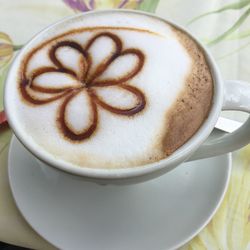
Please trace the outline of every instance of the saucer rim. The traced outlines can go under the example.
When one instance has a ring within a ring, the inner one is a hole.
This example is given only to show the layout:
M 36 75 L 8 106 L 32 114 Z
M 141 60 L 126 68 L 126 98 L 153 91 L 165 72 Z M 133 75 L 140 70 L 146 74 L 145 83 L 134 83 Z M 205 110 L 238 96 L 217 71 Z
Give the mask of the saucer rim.
M 210 215 L 206 218 L 204 222 L 201 222 L 201 224 L 197 229 L 190 233 L 190 235 L 181 241 L 177 244 L 170 247 L 168 250 L 173 250 L 178 249 L 186 244 L 190 241 L 196 236 L 206 227 L 213 217 L 218 210 L 224 198 L 229 186 L 232 169 L 232 153 L 230 152 L 231 153 L 224 154 L 225 158 L 225 161 L 227 161 L 227 167 L 225 173 L 225 181 L 222 189 L 221 190 L 221 195 L 217 202 L 217 203 Z M 12 184 L 13 183 L 10 171 L 11 167 L 9 166 L 11 166 L 10 162 L 12 161 L 11 158 L 13 157 L 12 153 L 16 143 L 20 141 L 18 139 L 14 134 L 11 139 L 8 154 L 8 167 L 7 171 L 10 190 L 16 206 L 19 210 L 20 214 L 28 225 L 40 236 L 47 242 L 54 247 L 58 249 L 61 249 L 61 247 L 55 244 L 48 240 L 47 239 L 39 230 L 37 230 L 36 226 L 32 225 L 32 224 L 28 217 L 24 214 L 22 209 L 21 209 L 20 205 L 17 201 L 15 194 L 14 188 Z M 29 153 L 31 153 L 24 147 L 20 142 L 20 146 L 23 146 L 26 151 Z M 223 155 L 220 155 L 215 157 L 211 157 L 211 158 L 215 158 L 223 156 Z M 207 161 L 207 157 L 206 159 L 202 159 L 202 161 Z M 64 170 L 62 172 L 65 174 Z

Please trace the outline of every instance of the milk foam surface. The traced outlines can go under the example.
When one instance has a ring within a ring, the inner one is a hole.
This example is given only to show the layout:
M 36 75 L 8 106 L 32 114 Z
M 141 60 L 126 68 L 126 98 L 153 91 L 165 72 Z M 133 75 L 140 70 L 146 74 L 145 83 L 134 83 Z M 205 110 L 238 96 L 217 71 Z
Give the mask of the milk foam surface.
M 167 156 L 166 150 L 162 144 L 169 129 L 170 114 L 177 100 L 185 90 L 187 77 L 192 73 L 193 59 L 171 26 L 164 22 L 139 14 L 117 13 L 98 13 L 77 18 L 69 22 L 58 25 L 57 29 L 50 30 L 37 39 L 34 43 L 34 51 L 28 53 L 23 62 L 27 63 L 26 68 L 20 68 L 24 71 L 25 79 L 32 79 L 32 88 L 25 82 L 24 93 L 20 91 L 21 75 L 17 74 L 10 102 L 23 131 L 46 152 L 53 156 L 81 167 L 106 168 L 117 168 L 137 166 L 159 160 Z M 83 53 L 78 49 L 65 45 L 58 48 L 55 53 L 58 63 L 53 62 L 49 54 L 52 48 L 65 41 L 81 46 Z M 84 134 L 86 131 L 87 135 L 78 138 L 77 135 Z M 73 138 L 69 133 L 75 134 Z M 100 72 L 94 77 L 95 72 Z M 26 100 L 25 95 L 30 96 Z M 92 59 L 88 62 L 87 57 Z M 203 116 L 207 115 L 205 110 Z M 63 117 L 64 121 L 59 120 Z

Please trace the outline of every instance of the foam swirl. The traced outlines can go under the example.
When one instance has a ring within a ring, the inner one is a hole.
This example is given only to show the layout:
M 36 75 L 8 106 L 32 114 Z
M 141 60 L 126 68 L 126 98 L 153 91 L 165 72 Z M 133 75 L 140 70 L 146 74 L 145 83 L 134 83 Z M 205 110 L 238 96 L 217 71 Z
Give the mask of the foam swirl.
M 50 48 L 49 53 L 49 59 L 54 66 L 47 66 L 34 69 L 28 77 L 24 71 L 19 84 L 21 95 L 27 102 L 36 105 L 44 105 L 62 99 L 59 109 L 57 122 L 59 131 L 69 140 L 80 142 L 91 137 L 94 133 L 98 125 L 98 108 L 102 108 L 114 114 L 126 116 L 132 116 L 140 112 L 145 108 L 146 100 L 144 93 L 139 89 L 126 83 L 141 71 L 145 61 L 145 57 L 142 51 L 136 48 L 123 49 L 122 42 L 118 35 L 108 32 L 102 32 L 90 38 L 85 47 L 74 41 L 59 41 Z M 75 97 L 76 98 L 81 94 L 86 100 L 86 104 L 90 114 L 88 121 L 80 131 L 75 129 L 70 122 L 68 118 L 67 111 L 68 107 Z M 115 85 L 119 91 L 129 92 L 135 101 L 127 107 L 123 105 L 123 107 L 117 107 L 110 104 L 98 95 L 98 88 L 110 87 Z M 91 48 L 99 41 L 104 38 L 109 39 L 112 43 L 112 51 L 100 62 L 95 66 L 94 59 L 91 54 Z M 135 63 L 131 65 L 127 65 L 127 69 L 118 75 L 114 75 L 109 73 L 112 69 L 112 65 L 126 57 L 133 57 Z M 70 65 L 59 55 L 62 49 L 74 51 L 75 65 Z M 40 93 L 40 99 L 31 93 Z M 54 82 L 59 80 L 60 78 L 60 82 Z

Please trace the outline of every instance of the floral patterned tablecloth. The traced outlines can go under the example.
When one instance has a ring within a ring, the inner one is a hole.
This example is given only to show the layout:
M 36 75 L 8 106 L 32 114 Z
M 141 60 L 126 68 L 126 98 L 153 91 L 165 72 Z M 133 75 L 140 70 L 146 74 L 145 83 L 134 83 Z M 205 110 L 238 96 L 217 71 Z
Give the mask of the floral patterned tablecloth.
M 209 47 L 226 79 L 238 79 L 250 82 L 250 0 L 212 0 L 208 1 L 192 0 L 161 0 L 156 9 L 156 13 L 161 16 L 172 20 L 184 26 L 188 29 Z M 136 0 L 132 1 L 121 1 L 117 0 L 111 1 L 85 1 L 91 4 L 83 7 L 81 0 L 64 1 L 60 0 L 14 0 L 10 1 L 0 0 L 0 110 L 2 110 L 3 84 L 12 55 L 37 32 L 52 23 L 66 16 L 72 15 L 75 11 L 92 8 L 92 3 L 97 3 L 97 7 L 117 7 L 120 3 L 120 7 L 135 8 L 143 1 Z M 233 154 L 233 170 L 229 188 L 222 204 L 212 220 L 201 233 L 181 249 L 199 249 L 241 250 L 250 249 L 250 145 Z M 0 241 L 37 249 L 53 249 L 53 247 L 34 232 L 21 216 L 15 205 L 10 192 L 7 175 L 7 156 L 10 139 L 12 134 L 9 128 L 5 125 L 0 127 Z M 233 112 L 227 112 L 222 115 L 239 120 L 244 120 L 246 115 Z M 140 6 L 153 10 L 158 1 L 152 1 L 151 6 Z M 71 1 L 71 6 L 67 5 Z M 2 118 L 0 113 L 0 123 Z

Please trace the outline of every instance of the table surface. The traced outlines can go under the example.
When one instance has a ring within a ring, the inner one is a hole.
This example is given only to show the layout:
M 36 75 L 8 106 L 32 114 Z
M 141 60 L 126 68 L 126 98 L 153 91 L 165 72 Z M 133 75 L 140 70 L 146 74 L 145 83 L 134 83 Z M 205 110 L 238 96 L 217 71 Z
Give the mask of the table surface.
M 247 6 L 232 5 L 224 10 L 201 18 L 191 24 L 187 22 L 204 13 L 222 8 L 238 1 L 236 0 L 213 0 L 209 1 L 191 0 L 161 0 L 155 12 L 161 16 L 172 20 L 184 26 L 200 39 L 203 43 L 207 45 L 214 56 L 222 72 L 225 79 L 238 79 L 250 82 L 250 18 L 247 11 L 250 7 L 250 2 Z M 230 185 L 223 202 L 216 214 L 206 228 L 182 249 L 237 249 L 241 250 L 250 249 L 250 145 L 233 154 L 233 167 Z M 15 45 L 20 45 L 25 43 L 40 30 L 63 17 L 71 15 L 75 12 L 61 0 L 14 0 L 10 1 L 0 0 L 0 30 L 10 37 Z M 21 246 L 38 249 L 53 249 L 53 247 L 32 230 L 20 214 L 13 200 L 10 190 L 7 175 L 7 157 L 9 144 L 12 133 L 8 127 L 0 127 L 0 241 L 6 242 Z M 5 65 L 2 64 L 0 46 L 0 110 L 2 109 L 3 85 L 9 63 Z M 247 116 L 238 112 L 223 112 L 224 116 L 243 121 Z M 117 1 L 106 1 L 111 3 L 109 7 Z M 0 44 L 2 42 L 0 32 Z

